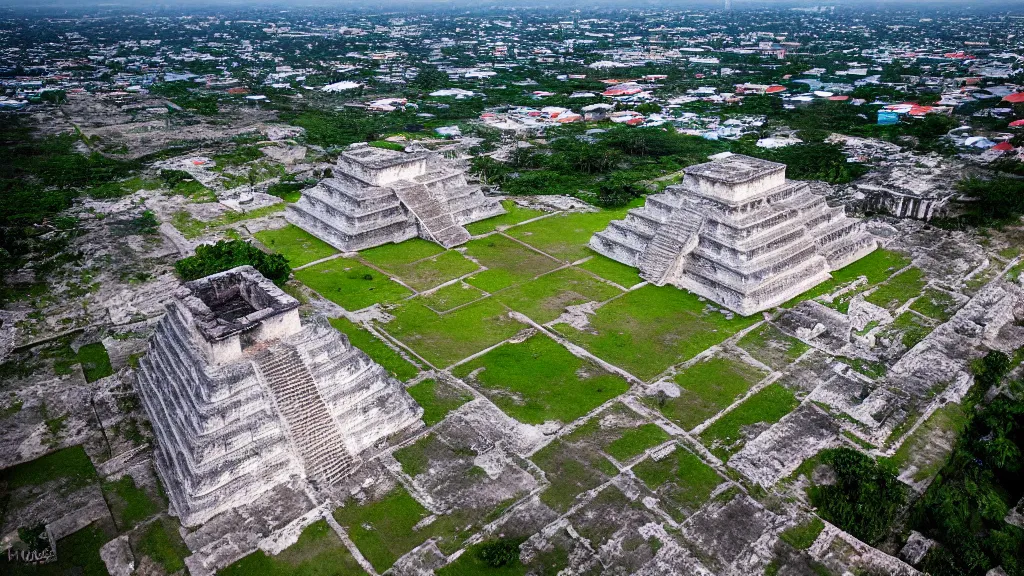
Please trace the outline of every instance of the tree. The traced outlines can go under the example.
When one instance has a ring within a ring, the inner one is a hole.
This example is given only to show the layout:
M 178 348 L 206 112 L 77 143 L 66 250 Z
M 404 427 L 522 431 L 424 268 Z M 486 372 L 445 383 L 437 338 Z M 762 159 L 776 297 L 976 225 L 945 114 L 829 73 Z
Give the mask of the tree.
M 213 245 L 201 245 L 196 247 L 196 255 L 179 260 L 175 264 L 176 271 L 183 280 L 189 281 L 244 265 L 250 265 L 276 284 L 280 285 L 287 281 L 292 270 L 284 257 L 278 254 L 267 254 L 249 243 L 241 240 L 224 241 L 222 240 Z
M 906 489 L 898 479 L 892 464 L 876 462 L 868 456 L 849 448 L 839 448 L 823 451 L 819 456 L 820 462 L 830 468 L 835 476 L 832 484 L 814 484 L 807 490 L 811 503 L 817 508 L 821 517 L 835 524 L 860 539 L 870 544 L 874 544 L 885 538 L 906 500 Z
M 478 550 L 478 556 L 484 563 L 493 568 L 499 568 L 520 563 L 519 557 L 520 553 L 519 547 L 525 539 L 517 538 L 503 538 L 482 544 Z

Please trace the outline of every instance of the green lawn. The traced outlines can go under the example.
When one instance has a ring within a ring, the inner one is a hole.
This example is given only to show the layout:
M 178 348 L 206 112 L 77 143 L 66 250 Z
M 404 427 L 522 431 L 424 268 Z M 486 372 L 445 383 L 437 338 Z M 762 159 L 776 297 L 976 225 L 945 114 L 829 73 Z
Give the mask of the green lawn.
M 168 516 L 163 516 L 148 524 L 142 532 L 137 541 L 132 543 L 133 550 L 138 554 L 148 557 L 164 569 L 166 573 L 172 574 L 185 568 L 184 559 L 191 554 L 178 532 L 179 525 L 176 520 Z
M 812 518 L 800 524 L 791 527 L 787 529 L 780 534 L 781 539 L 789 544 L 798 550 L 806 550 L 813 544 L 824 528 L 824 522 L 816 517 Z
M 376 362 L 381 365 L 399 380 L 408 381 L 419 373 L 418 369 L 400 354 L 368 331 L 345 318 L 333 318 L 328 321 L 336 329 L 348 336 L 351 344 L 365 353 Z
M 155 501 L 143 490 L 137 487 L 133 478 L 128 474 L 118 480 L 103 483 L 104 494 L 119 530 L 123 532 L 160 511 L 163 507 L 163 503 Z
M 596 487 L 618 474 L 618 469 L 598 452 L 579 449 L 571 443 L 563 440 L 556 440 L 535 454 L 532 459 L 545 473 L 546 477 L 551 484 L 541 495 L 541 500 L 550 507 L 559 512 L 565 512 L 570 508 L 579 494 Z
M 628 390 L 628 384 L 621 377 L 608 373 L 594 363 L 587 362 L 573 355 L 555 341 L 539 333 L 521 343 L 503 345 L 474 360 L 456 368 L 455 375 L 478 387 L 507 414 L 524 423 L 539 424 L 550 421 L 570 422 Z M 470 373 L 480 368 L 484 369 L 469 377 Z
M 863 277 L 867 280 L 867 287 L 883 282 L 899 270 L 909 265 L 912 261 L 902 254 L 884 249 L 877 249 L 866 256 L 832 273 L 832 279 L 821 284 L 783 304 L 782 308 L 789 308 L 803 301 L 835 292 L 841 287 Z
M 423 542 L 432 535 L 430 527 L 420 530 L 414 530 L 414 526 L 431 514 L 409 494 L 400 484 L 380 501 L 361 504 L 351 501 L 334 512 L 335 519 L 345 528 L 349 536 L 363 555 L 378 572 L 383 572 L 392 566 L 397 559 Z
M 409 393 L 424 409 L 423 422 L 429 426 L 442 421 L 447 414 L 472 399 L 471 395 L 443 382 L 440 383 L 433 379 L 426 379 L 407 389 Z
M 921 270 L 916 268 L 910 268 L 885 282 L 865 298 L 869 302 L 891 310 L 895 310 L 914 297 L 921 295 L 926 283 Z
M 700 437 L 703 443 L 717 456 L 726 461 L 730 456 L 740 450 L 745 443 L 746 439 L 741 432 L 743 427 L 760 423 L 776 423 L 798 406 L 799 402 L 790 390 L 775 382 L 752 396 L 704 430 Z
M 78 350 L 77 358 L 81 364 L 85 378 L 87 382 L 92 382 L 111 375 L 113 371 L 108 353 L 102 342 L 95 342 L 83 346 Z
M 680 395 L 675 398 L 647 398 L 648 403 L 657 405 L 666 417 L 687 430 L 694 428 L 730 405 L 749 390 L 752 386 L 765 377 L 766 373 L 754 367 L 734 359 L 719 357 L 713 357 L 695 364 L 676 376 L 674 380 L 680 387 Z
M 528 280 L 559 267 L 558 262 L 499 234 L 487 237 L 470 241 L 465 245 L 466 253 L 488 269 L 467 279 L 467 283 L 491 293 Z
M 626 462 L 643 453 L 648 449 L 664 443 L 669 439 L 669 435 L 660 427 L 653 423 L 649 423 L 625 431 L 621 437 L 613 441 L 605 448 L 605 452 L 620 462 Z
M 429 470 L 429 461 L 428 448 L 441 448 L 435 435 L 431 434 L 422 437 L 412 444 L 411 444 L 393 452 L 393 456 L 401 465 L 403 472 L 411 477 L 415 477 Z
M 886 334 L 898 333 L 900 341 L 907 349 L 912 348 L 920 342 L 931 333 L 934 328 L 928 321 L 913 313 L 914 312 L 907 311 L 897 317 L 890 326 L 885 329 Z
M 529 244 L 547 254 L 566 262 L 573 262 L 587 257 L 592 254 L 588 247 L 590 239 L 595 233 L 607 227 L 610 220 L 623 219 L 628 208 L 585 213 L 569 213 L 557 214 L 544 219 L 507 230 L 507 234 Z M 630 207 L 638 205 L 635 200 Z
M 275 556 L 269 556 L 260 549 L 244 557 L 218 572 L 219 576 L 352 576 L 366 574 L 325 520 L 320 520 L 308 526 L 302 531 L 297 542 Z
M 286 227 L 274 230 L 265 230 L 254 233 L 254 237 L 270 249 L 284 256 L 293 268 L 299 267 L 338 253 L 338 251 L 325 242 L 294 225 L 290 224 Z
M 501 202 L 507 213 L 481 221 L 472 223 L 465 226 L 471 235 L 480 235 L 488 233 L 500 228 L 512 226 L 531 219 L 536 218 L 546 213 L 542 211 L 518 206 L 514 201 L 506 200 Z
M 658 461 L 647 459 L 633 467 L 633 473 L 645 483 L 645 485 L 664 499 L 687 511 L 687 516 L 707 501 L 711 494 L 723 481 L 716 471 L 691 452 L 678 447 L 672 453 Z M 673 514 L 678 519 L 682 519 L 677 514 Z
M 766 323 L 760 327 L 751 331 L 738 341 L 738 346 L 743 349 L 753 357 L 768 366 L 776 370 L 781 370 L 787 367 L 808 350 L 809 346 L 797 339 L 787 335 L 770 323 Z
M 906 267 L 911 263 L 910 259 L 900 253 L 882 249 L 877 249 L 866 256 L 832 273 L 834 281 L 841 285 L 863 276 L 867 279 L 868 283 L 873 285 L 882 282 L 899 270 Z
M 441 245 L 419 238 L 415 238 L 399 243 L 391 243 L 364 250 L 358 254 L 363 260 L 381 268 L 389 270 L 395 267 L 411 264 L 419 260 L 440 254 L 446 250 Z
M 356 261 L 344 258 L 337 258 L 294 272 L 295 277 L 304 284 L 324 297 L 348 310 L 358 310 L 371 306 L 376 303 L 394 303 L 411 294 L 409 289 L 391 280 L 387 276 Z
M 912 433 L 891 458 L 892 464 L 901 471 L 907 470 L 911 465 L 917 469 L 912 476 L 913 481 L 920 482 L 934 477 L 944 466 L 951 451 L 952 441 L 965 425 L 968 417 L 962 405 L 955 403 L 948 403 L 934 412 L 927 420 Z
M 97 481 L 97 474 L 92 462 L 80 445 L 58 450 L 33 460 L 0 470 L 0 484 L 5 485 L 8 492 L 24 487 L 42 485 L 53 480 L 63 480 L 60 486 L 61 492 L 66 494 Z
M 636 268 L 631 267 L 596 253 L 590 252 L 594 256 L 578 266 L 587 270 L 605 279 L 615 283 L 625 288 L 629 288 L 643 281 Z
M 395 318 L 381 327 L 390 334 L 411 348 L 436 367 L 446 367 L 515 335 L 523 326 L 509 317 L 507 309 L 497 301 L 486 299 L 441 316 L 417 302 L 408 302 L 391 312 Z
M 590 319 L 589 331 L 581 331 L 564 324 L 556 324 L 553 328 L 599 357 L 626 370 L 644 380 L 653 378 L 671 366 L 687 360 L 713 345 L 718 344 L 736 332 L 758 321 L 757 317 L 727 319 L 721 312 L 704 312 L 706 303 L 699 300 L 697 296 L 671 286 L 659 287 L 648 285 L 633 291 L 601 307 Z
M 954 297 L 947 293 L 933 288 L 928 288 L 923 293 L 911 306 L 910 309 L 936 320 L 943 322 L 948 321 L 953 315 L 957 308 L 957 301 Z
M 486 296 L 480 289 L 461 282 L 458 282 L 447 286 L 429 294 L 420 296 L 418 300 L 436 312 L 446 312 L 452 309 L 475 301 Z
M 457 251 L 447 251 L 435 256 L 431 256 L 413 263 L 396 265 L 392 265 L 384 269 L 418 291 L 428 290 L 446 282 L 478 270 L 479 266 L 466 258 Z
M 494 296 L 510 308 L 526 315 L 536 322 L 542 324 L 552 321 L 562 314 L 566 307 L 592 301 L 603 302 L 621 293 L 620 290 L 595 278 L 586 272 L 573 268 L 564 268 L 501 292 Z

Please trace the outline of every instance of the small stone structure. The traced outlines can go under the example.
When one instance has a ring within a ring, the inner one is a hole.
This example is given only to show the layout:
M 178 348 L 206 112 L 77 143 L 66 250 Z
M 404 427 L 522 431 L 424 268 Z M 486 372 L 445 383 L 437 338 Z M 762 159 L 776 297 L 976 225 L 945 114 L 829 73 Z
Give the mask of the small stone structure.
M 470 237 L 463 225 L 504 213 L 504 208 L 495 199 L 484 196 L 480 186 L 468 184 L 464 172 L 438 154 L 427 150 L 403 152 L 373 147 L 364 143 L 351 145 L 339 156 L 331 177 L 304 191 L 299 201 L 287 207 L 286 219 L 342 251 L 355 251 L 392 242 L 399 242 L 418 236 L 449 248 L 466 242 Z
M 929 156 L 919 156 L 913 164 L 897 164 L 876 169 L 850 186 L 856 198 L 861 199 L 865 210 L 883 213 L 902 218 L 912 218 L 927 221 L 947 214 L 951 200 L 957 193 L 956 187 L 950 184 L 962 178 L 962 171 Z
M 671 284 L 703 296 L 744 316 L 780 305 L 830 278 L 830 272 L 857 260 L 878 247 L 875 239 L 864 231 L 861 222 L 846 217 L 843 207 L 829 207 L 821 196 L 812 193 L 807 183 L 786 180 L 784 165 L 741 155 L 728 155 L 686 169 L 683 182 L 648 197 L 645 206 L 629 211 L 625 220 L 611 222 L 609 227 L 593 236 L 589 245 L 596 251 L 625 264 L 639 268 L 642 276 L 656 285 Z
M 186 526 L 202 524 L 217 514 L 249 502 L 275 486 L 301 476 L 317 487 L 327 488 L 354 471 L 361 463 L 359 454 L 383 438 L 421 424 L 422 411 L 401 384 L 349 342 L 347 338 L 320 320 L 302 324 L 296 301 L 248 265 L 186 283 L 174 293 L 149 345 L 149 353 L 140 361 L 139 392 L 152 423 L 157 445 L 155 461 L 175 513 Z

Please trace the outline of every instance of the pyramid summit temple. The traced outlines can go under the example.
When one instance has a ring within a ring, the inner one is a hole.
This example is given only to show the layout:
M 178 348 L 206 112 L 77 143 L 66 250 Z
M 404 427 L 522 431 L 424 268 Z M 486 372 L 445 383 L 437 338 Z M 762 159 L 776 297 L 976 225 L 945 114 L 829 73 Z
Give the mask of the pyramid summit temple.
M 438 153 L 425 150 L 404 152 L 374 147 L 362 143 L 349 146 L 340 155 L 330 177 L 303 192 L 299 201 L 287 207 L 286 219 L 338 249 L 348 253 L 392 242 L 399 242 L 418 236 L 449 248 L 465 243 L 471 237 L 463 225 L 505 213 L 498 200 L 484 196 L 480 186 L 467 183 L 464 171 Z
M 644 206 L 629 211 L 624 220 L 612 221 L 607 228 L 593 236 L 589 244 L 597 252 L 638 269 L 642 277 L 657 285 L 670 284 L 690 291 L 744 316 L 773 308 L 831 278 L 830 273 L 872 252 L 878 245 L 859 220 L 847 218 L 843 207 L 828 207 L 823 196 L 813 193 L 807 183 L 787 180 L 785 165 L 741 155 L 721 155 L 714 161 L 686 168 L 683 183 L 668 187 L 664 192 L 648 196 Z

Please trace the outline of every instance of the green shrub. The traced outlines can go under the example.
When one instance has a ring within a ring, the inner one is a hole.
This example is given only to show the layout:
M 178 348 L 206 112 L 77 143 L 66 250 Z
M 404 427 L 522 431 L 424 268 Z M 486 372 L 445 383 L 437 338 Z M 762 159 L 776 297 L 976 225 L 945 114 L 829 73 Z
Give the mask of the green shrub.
M 819 515 L 867 543 L 874 544 L 885 538 L 906 500 L 906 489 L 898 479 L 894 468 L 889 463 L 878 463 L 866 455 L 848 448 L 839 448 L 823 451 L 818 458 L 821 463 L 831 468 L 834 474 L 834 484 L 812 484 L 808 491 L 811 502 L 818 510 Z
M 517 563 L 519 562 L 520 551 L 519 548 L 524 539 L 503 538 L 498 540 L 493 541 L 482 544 L 478 551 L 479 558 L 484 561 L 484 563 L 493 568 L 499 568 Z
M 244 265 L 251 265 L 267 278 L 280 285 L 287 281 L 292 270 L 284 257 L 278 254 L 268 254 L 260 250 L 248 242 L 237 240 L 220 241 L 213 245 L 201 245 L 196 247 L 196 255 L 179 260 L 174 265 L 179 276 L 186 281 L 193 280 Z
M 926 558 L 924 568 L 936 576 L 968 574 L 981 575 L 1000 565 L 1010 576 L 1024 576 L 1024 530 L 1005 521 L 1008 513 L 1024 494 L 1024 401 L 999 396 L 979 412 L 973 412 L 948 461 L 924 495 L 917 503 L 911 517 L 911 526 L 940 543 Z M 991 361 L 1002 365 L 1001 359 Z

